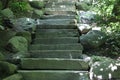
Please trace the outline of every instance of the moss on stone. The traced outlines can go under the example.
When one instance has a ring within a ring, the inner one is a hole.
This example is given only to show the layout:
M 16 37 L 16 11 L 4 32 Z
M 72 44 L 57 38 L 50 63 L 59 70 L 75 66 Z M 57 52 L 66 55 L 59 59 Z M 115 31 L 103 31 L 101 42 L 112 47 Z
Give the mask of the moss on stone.
M 18 32 L 17 31 L 16 36 L 21 36 L 27 39 L 28 43 L 31 43 L 32 39 L 31 41 L 31 33 L 27 31 L 23 31 L 25 32 Z
M 33 12 L 32 17 L 35 18 L 41 18 L 42 17 L 44 13 L 43 10 L 40 10 L 37 9 L 33 10 Z
M 27 52 L 28 50 L 28 40 L 27 42 L 26 38 L 18 36 L 16 36 L 12 38 L 8 41 L 7 48 L 8 50 L 12 52 L 17 52 L 22 51 Z
M 41 1 L 31 1 L 30 4 L 33 8 L 41 9 L 45 6 L 45 2 Z
M 7 62 L 1 61 L 0 62 L 0 75 L 2 75 L 2 77 L 6 77 L 7 76 L 15 73 L 17 69 L 17 66 L 13 64 Z
M 3 79 L 4 80 L 23 80 L 23 79 L 22 75 L 18 74 L 13 74 L 15 75 L 12 75 Z
M 2 9 L 1 13 L 3 17 L 10 18 L 14 18 L 14 14 L 11 9 L 8 8 L 3 10 Z

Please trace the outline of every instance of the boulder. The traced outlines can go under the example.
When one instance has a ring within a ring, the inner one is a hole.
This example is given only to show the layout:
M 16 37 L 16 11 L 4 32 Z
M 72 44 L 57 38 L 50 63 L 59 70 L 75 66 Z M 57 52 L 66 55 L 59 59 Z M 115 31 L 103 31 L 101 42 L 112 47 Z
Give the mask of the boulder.
M 8 8 L 3 10 L 2 9 L 1 13 L 3 17 L 11 19 L 12 18 L 14 18 L 14 13 L 11 11 L 12 10 Z
M 91 80 L 119 80 L 120 78 L 120 61 L 114 60 L 106 60 L 108 61 L 97 62 L 93 64 L 90 70 L 90 76 Z
M 90 9 L 90 6 L 89 5 L 85 3 L 78 2 L 76 3 L 76 7 L 78 10 L 82 10 L 86 11 Z
M 88 49 L 93 48 L 97 48 L 104 44 L 105 43 L 107 38 L 105 37 L 107 37 L 106 34 L 100 31 L 96 30 L 92 30 L 87 33 L 87 34 L 80 36 L 80 40 L 81 44 L 85 47 L 84 48 Z
M 27 31 L 22 31 L 24 32 L 18 32 L 17 31 L 16 36 L 21 36 L 27 39 L 28 43 L 31 43 L 32 39 L 31 38 L 31 33 Z
M 7 62 L 1 61 L 0 62 L 0 76 L 1 74 L 3 78 L 4 77 L 15 73 L 17 69 L 17 66 L 13 64 Z
M 93 27 L 87 24 L 78 24 L 78 26 L 77 26 L 79 31 L 80 31 L 81 34 L 85 34 L 91 30 L 92 28 Z
M 19 18 L 15 20 L 12 21 L 17 31 L 25 31 L 23 30 L 28 31 L 31 33 L 35 31 L 36 29 L 36 21 L 34 19 L 23 17 L 24 18 Z
M 3 47 L 6 45 L 9 39 L 16 35 L 16 32 L 11 30 L 2 30 L 4 31 L 0 31 L 0 46 Z M 3 37 L 3 35 L 4 35 L 4 36 Z
M 14 74 L 14 75 L 9 76 L 3 79 L 4 80 L 23 80 L 23 79 L 22 75 L 18 74 Z
M 93 0 L 79 0 L 80 3 L 84 3 L 90 5 L 93 3 Z
M 89 24 L 95 21 L 96 17 L 97 16 L 95 12 L 91 11 L 79 11 L 78 14 L 79 18 L 79 22 L 85 24 Z
M 32 18 L 41 18 L 43 16 L 44 12 L 42 10 L 34 9 L 33 11 Z
M 16 52 L 14 53 L 22 51 L 27 52 L 28 50 L 28 40 L 27 42 L 26 38 L 18 36 L 14 36 L 16 37 L 13 37 L 8 41 L 7 46 L 7 50 L 11 51 L 12 52 Z
M 0 52 L 0 61 L 6 60 L 5 59 L 4 55 Z
M 41 1 L 30 1 L 30 5 L 34 8 L 41 9 L 45 6 L 45 2 Z

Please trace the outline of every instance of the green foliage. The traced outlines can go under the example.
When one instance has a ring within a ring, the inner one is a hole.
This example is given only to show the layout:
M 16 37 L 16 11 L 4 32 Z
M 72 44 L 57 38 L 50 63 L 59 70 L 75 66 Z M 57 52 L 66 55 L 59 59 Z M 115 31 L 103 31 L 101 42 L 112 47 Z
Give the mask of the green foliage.
M 82 10 L 86 11 L 90 9 L 90 6 L 85 3 L 76 3 L 76 6 L 78 10 Z
M 101 62 L 109 60 L 112 60 L 110 58 L 99 56 L 91 56 L 92 60 L 92 62 Z
M 31 10 L 30 5 L 29 6 L 28 2 L 13 2 L 15 3 L 11 3 L 10 7 L 12 10 L 13 11 L 18 13 L 21 12 L 25 12 Z
M 114 55 L 120 55 L 120 34 L 118 33 L 119 34 L 115 33 L 111 33 L 113 34 L 109 35 L 109 37 L 106 43 L 107 47 L 109 47 L 109 53 L 113 54 Z
M 120 0 L 97 0 L 95 4 L 93 4 L 93 8 L 94 6 L 93 10 L 97 12 L 102 18 L 103 22 L 102 20 L 102 25 L 100 22 L 100 24 L 102 27 L 102 31 L 106 32 L 108 34 L 108 38 L 104 46 L 102 47 L 104 47 L 103 50 L 105 55 L 114 56 L 112 55 L 116 56 L 120 55 L 120 23 L 118 19 L 120 19 L 119 17 L 120 17 L 118 14 L 117 16 L 113 14 L 113 10 L 115 12 L 120 12 L 117 10 L 119 9 L 120 10 L 118 7 L 120 6 L 118 5 L 116 7 L 116 3 L 117 5 L 119 1 Z M 118 9 L 116 9 L 117 7 Z
M 100 15 L 105 17 L 112 16 L 112 12 L 114 5 L 115 0 L 98 0 L 94 3 L 96 4 L 93 4 L 93 7 L 95 7 L 94 10 L 99 13 L 97 14 L 101 14 Z
M 120 22 L 114 22 L 116 23 L 110 22 L 109 26 L 111 26 L 109 28 L 111 32 L 113 32 L 120 33 Z
M 104 27 L 102 27 L 102 30 L 108 34 L 108 38 L 105 44 L 105 49 L 104 50 L 107 55 L 111 56 L 115 55 L 113 56 L 117 56 L 120 55 L 120 22 L 109 22 L 109 24 L 108 25 L 104 25 Z M 106 26 L 106 27 L 105 28 L 105 26 Z

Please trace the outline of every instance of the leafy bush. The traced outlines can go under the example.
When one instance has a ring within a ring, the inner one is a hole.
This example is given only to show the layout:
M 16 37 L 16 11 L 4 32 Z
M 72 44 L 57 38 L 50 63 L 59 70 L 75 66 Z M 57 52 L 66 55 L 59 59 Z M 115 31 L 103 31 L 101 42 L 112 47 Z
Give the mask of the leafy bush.
M 96 0 L 93 4 L 94 10 L 97 12 L 99 12 L 97 13 L 105 17 L 112 16 L 112 11 L 114 6 L 115 0 Z
M 109 39 L 107 40 L 106 45 L 110 48 L 112 48 L 110 49 L 114 52 L 120 52 L 120 34 L 118 33 L 119 34 L 115 33 L 111 33 L 113 34 L 109 35 Z
M 13 11 L 18 13 L 21 12 L 25 12 L 31 10 L 31 8 L 29 4 L 27 3 L 29 2 L 14 2 L 12 3 L 11 3 L 10 7 L 12 10 Z
M 102 27 L 103 30 L 108 34 L 108 38 L 105 44 L 105 49 L 104 49 L 107 54 L 116 56 L 120 55 L 120 22 L 109 22 L 109 24 L 107 25 L 103 25 L 107 27 Z

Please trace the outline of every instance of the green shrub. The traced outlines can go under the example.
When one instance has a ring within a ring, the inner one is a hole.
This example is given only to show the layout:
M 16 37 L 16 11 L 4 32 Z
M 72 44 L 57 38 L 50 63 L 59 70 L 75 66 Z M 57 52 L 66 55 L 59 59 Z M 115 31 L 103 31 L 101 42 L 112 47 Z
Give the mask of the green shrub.
M 13 2 L 15 3 L 11 3 L 10 7 L 12 11 L 19 13 L 20 12 L 27 12 L 31 10 L 32 10 L 31 7 L 28 2 Z

